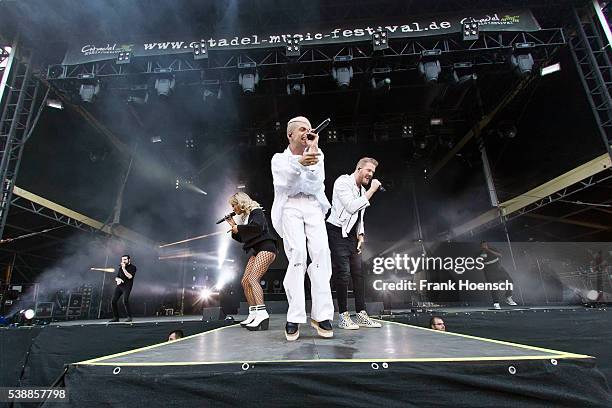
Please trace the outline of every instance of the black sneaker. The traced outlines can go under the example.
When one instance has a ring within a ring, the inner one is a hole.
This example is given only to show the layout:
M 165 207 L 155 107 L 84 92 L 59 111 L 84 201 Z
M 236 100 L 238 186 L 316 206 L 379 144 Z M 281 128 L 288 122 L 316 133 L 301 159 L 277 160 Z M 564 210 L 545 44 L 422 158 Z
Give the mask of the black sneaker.
M 326 320 L 321 322 L 317 322 L 311 319 L 311 326 L 317 330 L 317 334 L 321 337 L 328 338 L 332 338 L 333 336 L 333 328 L 330 320 Z
M 294 341 L 298 339 L 299 337 L 299 324 L 297 323 L 287 322 L 286 324 L 285 331 L 286 339 L 289 341 Z

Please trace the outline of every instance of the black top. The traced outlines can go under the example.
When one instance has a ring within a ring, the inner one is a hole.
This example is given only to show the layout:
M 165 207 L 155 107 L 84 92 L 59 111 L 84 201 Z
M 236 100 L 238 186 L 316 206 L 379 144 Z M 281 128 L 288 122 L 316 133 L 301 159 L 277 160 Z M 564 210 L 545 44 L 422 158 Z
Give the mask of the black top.
M 244 225 L 237 225 L 238 233 L 236 234 L 232 233 L 232 238 L 239 242 L 243 243 L 243 249 L 247 251 L 257 244 L 263 241 L 268 240 L 276 241 L 275 237 L 272 234 L 269 229 L 267 221 L 263 211 L 260 207 L 256 209 L 253 209 L 249 215 L 248 223 Z
M 128 279 L 120 265 L 118 268 L 117 273 L 117 277 L 123 280 L 123 283 L 120 285 L 132 285 L 137 269 L 133 264 L 129 264 L 125 266 L 125 270 L 132 275 L 132 279 Z

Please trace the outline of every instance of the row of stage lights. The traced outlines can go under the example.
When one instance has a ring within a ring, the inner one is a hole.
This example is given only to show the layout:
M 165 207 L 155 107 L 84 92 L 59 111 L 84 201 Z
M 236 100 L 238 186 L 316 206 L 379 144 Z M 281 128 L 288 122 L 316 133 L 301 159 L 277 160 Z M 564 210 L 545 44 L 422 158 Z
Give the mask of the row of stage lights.
M 437 82 L 442 72 L 441 58 L 442 49 L 422 50 L 417 69 L 426 82 Z M 532 72 L 534 61 L 530 50 L 534 47 L 534 43 L 515 43 L 514 52 L 510 57 L 510 63 L 514 71 L 520 75 L 527 75 Z M 340 89 L 348 88 L 354 76 L 354 70 L 351 64 L 353 59 L 353 55 L 338 55 L 333 57 L 332 77 Z M 256 63 L 251 61 L 237 63 L 237 67 L 239 71 L 238 82 L 245 94 L 254 93 L 260 79 Z M 157 68 L 153 71 L 156 76 L 154 87 L 159 97 L 169 97 L 177 84 L 171 68 Z M 82 74 L 78 76 L 82 81 L 79 91 L 82 101 L 92 103 L 100 91 L 100 84 L 93 74 Z M 391 67 L 377 67 L 372 69 L 369 81 L 373 90 L 389 90 L 391 86 Z M 476 78 L 472 62 L 459 62 L 452 65 L 451 82 L 462 83 Z M 305 74 L 288 74 L 287 79 L 286 91 L 288 95 L 306 95 Z M 207 80 L 202 82 L 204 100 L 221 99 L 222 95 L 220 80 Z M 372 51 L 383 51 L 389 48 L 388 34 L 387 30 L 378 30 L 372 36 Z M 285 41 L 285 53 L 287 57 L 300 57 L 302 53 L 300 39 L 288 37 Z M 470 21 L 463 24 L 463 39 L 467 41 L 476 41 L 479 37 L 479 26 L 477 22 Z M 193 45 L 193 56 L 195 60 L 208 59 L 209 53 L 207 42 L 203 40 Z M 117 56 L 116 64 L 129 64 L 132 59 L 132 51 L 120 51 Z M 142 104 L 148 103 L 149 95 L 147 91 L 140 96 L 130 96 L 127 101 Z

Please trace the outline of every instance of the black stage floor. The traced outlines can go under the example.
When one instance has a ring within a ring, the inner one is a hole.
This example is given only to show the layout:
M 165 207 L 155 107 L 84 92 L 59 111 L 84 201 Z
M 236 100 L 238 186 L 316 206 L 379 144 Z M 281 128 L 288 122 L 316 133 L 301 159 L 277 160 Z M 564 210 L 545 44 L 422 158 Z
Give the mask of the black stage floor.
M 218 328 L 173 342 L 167 342 L 70 364 L 63 378 L 64 385 L 70 392 L 70 403 L 74 406 L 122 406 L 129 400 L 131 406 L 302 406 L 334 406 L 369 407 L 373 406 L 458 407 L 522 406 L 531 407 L 612 407 L 609 386 L 591 356 L 447 332 L 440 332 L 396 322 L 381 321 L 383 328 L 352 331 L 335 329 L 333 339 L 317 338 L 315 331 L 307 325 L 300 325 L 301 339 L 288 343 L 284 337 L 285 315 L 272 315 L 269 331 L 251 332 L 236 325 Z

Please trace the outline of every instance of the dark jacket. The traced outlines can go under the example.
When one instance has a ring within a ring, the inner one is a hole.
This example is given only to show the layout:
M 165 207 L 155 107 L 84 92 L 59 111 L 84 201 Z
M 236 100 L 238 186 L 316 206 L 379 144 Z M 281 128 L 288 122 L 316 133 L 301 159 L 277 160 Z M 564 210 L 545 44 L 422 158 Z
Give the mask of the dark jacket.
M 244 225 L 237 225 L 238 233 L 236 234 L 232 234 L 232 238 L 239 242 L 243 243 L 243 249 L 247 251 L 257 244 L 268 239 L 276 242 L 275 236 L 270 232 L 265 215 L 262 209 L 258 208 L 257 209 L 253 209 L 249 215 L 248 223 Z

